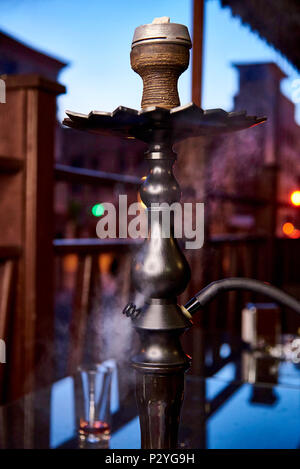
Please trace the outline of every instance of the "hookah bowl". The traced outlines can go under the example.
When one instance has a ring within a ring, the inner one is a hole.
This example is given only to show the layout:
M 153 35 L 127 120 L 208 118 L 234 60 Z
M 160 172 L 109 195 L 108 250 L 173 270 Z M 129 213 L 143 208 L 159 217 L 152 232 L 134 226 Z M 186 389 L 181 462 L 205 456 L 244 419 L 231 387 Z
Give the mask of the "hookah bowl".
M 145 296 L 143 307 L 139 308 L 132 304 L 126 306 L 124 313 L 132 319 L 132 324 L 141 338 L 139 351 L 132 359 L 132 365 L 136 371 L 136 398 L 140 420 L 142 449 L 168 449 L 177 447 L 178 431 L 184 388 L 184 375 L 190 364 L 190 359 L 183 351 L 180 342 L 180 335 L 192 325 L 190 312 L 177 304 L 177 296 L 185 290 L 190 278 L 190 268 L 174 236 L 172 219 L 170 222 L 170 237 L 163 237 L 162 215 L 164 209 L 158 206 L 163 203 L 171 204 L 180 200 L 180 188 L 172 172 L 176 157 L 172 145 L 187 138 L 203 135 L 217 135 L 221 133 L 245 129 L 264 122 L 266 117 L 247 116 L 245 111 L 228 113 L 220 109 L 203 110 L 192 103 L 180 107 L 177 86 L 178 77 L 188 67 L 191 42 L 186 26 L 172 23 L 167 19 L 159 19 L 150 24 L 140 26 L 135 30 L 131 52 L 131 66 L 143 79 L 143 97 L 140 111 L 121 107 L 110 113 L 93 111 L 87 115 L 66 111 L 68 116 L 63 123 L 70 127 L 99 134 L 141 140 L 148 145 L 145 157 L 149 166 L 149 173 L 140 188 L 141 199 L 146 206 L 149 218 L 149 235 L 135 255 L 132 267 L 132 277 L 134 288 Z M 202 305 L 194 298 L 191 302 L 193 313 Z M 154 210 L 157 217 L 150 217 Z

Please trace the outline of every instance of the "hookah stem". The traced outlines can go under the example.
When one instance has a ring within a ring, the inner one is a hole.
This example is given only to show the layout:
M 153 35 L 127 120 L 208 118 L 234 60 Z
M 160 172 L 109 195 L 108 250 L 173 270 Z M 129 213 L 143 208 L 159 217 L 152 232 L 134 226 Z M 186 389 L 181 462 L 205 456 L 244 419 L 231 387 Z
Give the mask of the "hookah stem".
M 290 308 L 300 314 L 300 302 L 286 293 L 275 287 L 260 281 L 252 279 L 235 277 L 237 278 L 232 278 L 222 279 L 211 283 L 195 295 L 185 306 L 189 313 L 193 315 L 216 297 L 220 293 L 225 291 L 240 290 L 244 290 L 262 294 L 268 297 L 282 305 Z

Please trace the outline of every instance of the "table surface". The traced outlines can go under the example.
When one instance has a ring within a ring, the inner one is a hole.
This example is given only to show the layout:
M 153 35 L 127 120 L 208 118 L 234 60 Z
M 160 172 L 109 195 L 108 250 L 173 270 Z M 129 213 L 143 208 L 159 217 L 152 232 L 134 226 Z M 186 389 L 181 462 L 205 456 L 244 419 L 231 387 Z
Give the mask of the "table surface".
M 210 376 L 186 375 L 185 397 L 182 411 L 179 440 L 181 448 L 238 449 L 278 449 L 300 448 L 300 365 L 265 356 L 245 350 L 231 357 L 229 343 L 222 343 L 219 351 L 223 358 L 223 363 L 214 371 L 202 373 Z M 72 375 L 54 383 L 50 387 L 35 392 L 9 405 L 0 407 L 0 448 L 78 448 L 76 417 L 75 386 L 76 381 Z M 138 417 L 134 406 L 131 415 L 125 405 L 120 405 L 119 398 L 122 392 L 119 378 L 120 368 L 127 373 L 126 368 L 117 366 L 115 361 L 110 361 L 115 368 L 112 386 L 112 405 L 113 419 L 112 436 L 108 447 L 114 449 L 140 449 L 140 434 Z

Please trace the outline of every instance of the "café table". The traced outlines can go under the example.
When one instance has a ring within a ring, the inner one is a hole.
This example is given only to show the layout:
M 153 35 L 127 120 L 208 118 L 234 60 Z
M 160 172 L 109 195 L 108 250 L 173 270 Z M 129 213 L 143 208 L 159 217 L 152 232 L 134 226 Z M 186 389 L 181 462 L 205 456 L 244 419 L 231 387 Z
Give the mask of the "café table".
M 219 352 L 218 364 L 208 352 L 204 354 L 199 375 L 190 374 L 186 376 L 185 396 L 182 411 L 179 436 L 179 448 L 192 449 L 300 449 L 300 364 L 273 357 L 268 354 L 239 347 L 233 354 L 230 339 L 214 341 Z M 97 448 L 97 444 L 89 445 L 79 442 L 76 395 L 76 376 L 68 376 L 47 387 L 26 395 L 17 401 L 0 407 L 0 448 Z M 130 376 L 130 367 L 112 360 L 110 364 L 114 367 L 111 393 L 112 429 L 111 439 L 105 446 L 114 449 L 140 449 L 140 431 L 133 390 L 129 393 L 132 399 L 122 399 L 122 375 Z

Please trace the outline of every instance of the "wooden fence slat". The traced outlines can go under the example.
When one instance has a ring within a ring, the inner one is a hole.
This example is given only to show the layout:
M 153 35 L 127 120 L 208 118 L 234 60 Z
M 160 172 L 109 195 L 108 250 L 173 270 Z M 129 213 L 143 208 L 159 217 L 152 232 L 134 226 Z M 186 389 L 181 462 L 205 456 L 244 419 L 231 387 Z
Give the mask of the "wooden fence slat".
M 4 339 L 6 338 L 8 319 L 9 321 L 9 314 L 11 311 L 11 298 L 13 286 L 13 282 L 14 260 L 7 260 L 4 264 L 3 268 L 3 272 L 1 284 L 0 307 L 0 338 Z
M 79 259 L 78 269 L 76 279 L 74 306 L 70 327 L 70 332 L 68 366 L 69 374 L 73 374 L 81 362 L 83 357 L 83 352 L 84 342 L 87 325 L 87 320 L 90 301 L 90 296 L 92 276 L 92 257 L 90 254 L 85 256 L 80 256 Z

